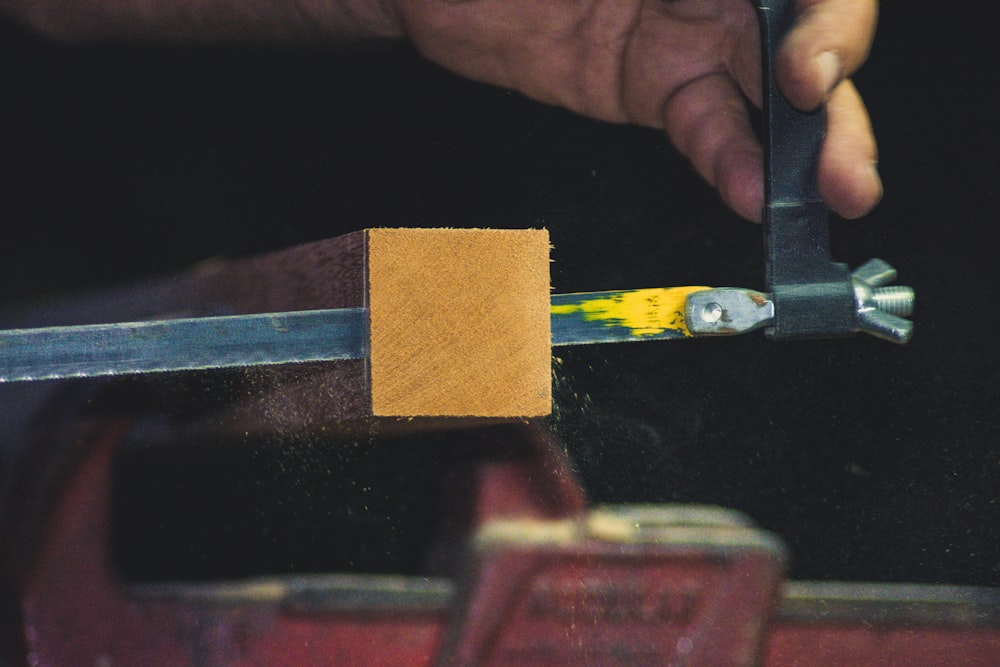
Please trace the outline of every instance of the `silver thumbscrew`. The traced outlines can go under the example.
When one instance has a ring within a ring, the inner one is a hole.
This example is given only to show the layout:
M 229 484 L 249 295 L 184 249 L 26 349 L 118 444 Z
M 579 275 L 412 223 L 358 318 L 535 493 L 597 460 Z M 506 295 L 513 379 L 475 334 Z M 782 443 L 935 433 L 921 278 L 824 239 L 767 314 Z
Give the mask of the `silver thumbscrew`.
M 872 259 L 856 269 L 852 274 L 857 313 L 857 329 L 883 339 L 902 344 L 908 342 L 913 333 L 913 323 L 905 318 L 914 312 L 915 294 L 912 288 L 904 286 L 889 286 L 897 277 L 897 271 L 885 261 L 878 259 Z

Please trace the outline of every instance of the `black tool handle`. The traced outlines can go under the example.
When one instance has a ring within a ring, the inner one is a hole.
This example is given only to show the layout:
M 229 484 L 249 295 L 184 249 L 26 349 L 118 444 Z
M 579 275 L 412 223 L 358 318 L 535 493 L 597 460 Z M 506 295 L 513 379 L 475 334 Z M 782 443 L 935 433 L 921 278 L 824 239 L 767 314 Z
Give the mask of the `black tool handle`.
M 848 335 L 856 331 L 856 308 L 850 274 L 846 266 L 831 260 L 829 236 L 828 211 L 818 193 L 817 168 L 826 125 L 824 108 L 803 112 L 793 107 L 778 89 L 774 77 L 774 63 L 783 39 L 795 23 L 795 0 L 755 0 L 761 31 L 764 122 L 762 138 L 765 156 L 765 205 L 766 283 L 775 300 L 775 325 L 767 332 L 774 338 L 828 337 Z

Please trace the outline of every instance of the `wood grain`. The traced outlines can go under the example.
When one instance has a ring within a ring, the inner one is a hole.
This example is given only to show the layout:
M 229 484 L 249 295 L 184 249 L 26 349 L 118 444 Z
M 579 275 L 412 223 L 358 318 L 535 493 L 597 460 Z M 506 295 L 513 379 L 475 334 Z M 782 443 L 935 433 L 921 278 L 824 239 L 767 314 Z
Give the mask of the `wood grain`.
M 211 301 L 224 304 L 237 314 L 333 308 L 367 307 L 367 232 L 360 231 L 259 256 L 225 263 L 206 280 Z M 246 368 L 247 397 L 227 414 L 225 421 L 249 430 L 252 423 L 291 428 L 295 423 L 336 423 L 362 419 L 371 415 L 371 396 L 368 358 L 317 364 L 312 363 L 270 368 Z
M 367 306 L 365 285 L 367 232 L 361 231 L 241 260 L 208 264 L 203 269 L 202 298 L 211 304 L 225 304 L 231 311 L 239 314 L 329 308 L 362 307 Z
M 549 238 L 543 230 L 437 229 L 373 229 L 368 231 L 368 285 L 371 323 L 370 378 L 373 415 L 529 417 L 549 414 L 551 407 L 551 364 L 549 300 Z

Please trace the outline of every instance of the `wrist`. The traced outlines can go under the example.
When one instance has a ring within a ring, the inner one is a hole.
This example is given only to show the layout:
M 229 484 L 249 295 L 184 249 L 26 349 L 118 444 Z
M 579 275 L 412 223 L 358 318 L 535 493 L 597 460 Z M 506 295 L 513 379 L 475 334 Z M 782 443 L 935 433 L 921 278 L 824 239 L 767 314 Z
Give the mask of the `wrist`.
M 111 38 L 140 39 L 150 41 L 212 42 L 222 40 L 304 40 L 389 38 L 403 36 L 403 29 L 390 0 L 81 0 L 69 3 L 58 0 L 0 0 L 0 12 L 9 13 L 46 36 L 70 41 Z

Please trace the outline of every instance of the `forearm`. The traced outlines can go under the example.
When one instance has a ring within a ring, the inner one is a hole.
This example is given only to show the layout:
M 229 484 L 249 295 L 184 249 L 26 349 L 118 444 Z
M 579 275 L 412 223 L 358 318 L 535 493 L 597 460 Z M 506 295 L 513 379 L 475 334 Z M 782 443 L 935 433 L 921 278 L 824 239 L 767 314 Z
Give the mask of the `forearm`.
M 162 41 L 215 42 L 222 40 L 301 40 L 358 39 L 401 36 L 402 31 L 389 0 L 0 0 L 0 10 L 18 18 L 48 36 L 75 41 L 108 38 Z

